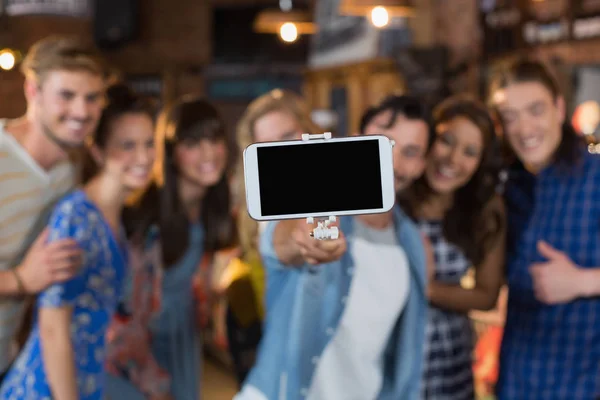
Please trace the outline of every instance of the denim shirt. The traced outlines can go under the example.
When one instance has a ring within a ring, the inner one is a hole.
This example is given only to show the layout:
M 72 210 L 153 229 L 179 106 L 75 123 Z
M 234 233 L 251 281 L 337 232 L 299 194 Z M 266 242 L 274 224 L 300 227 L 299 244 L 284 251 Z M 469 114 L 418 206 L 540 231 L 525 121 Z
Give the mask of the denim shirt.
M 294 400 L 306 397 L 319 359 L 334 334 L 342 316 L 352 280 L 354 264 L 350 250 L 353 245 L 353 217 L 341 217 L 340 228 L 345 234 L 349 249 L 338 261 L 321 265 L 296 268 L 284 266 L 277 258 L 272 242 L 276 223 L 270 223 L 261 238 L 261 252 L 268 276 L 266 302 L 267 312 L 264 333 L 256 363 L 236 400 L 258 399 L 279 400 Z M 411 276 L 409 297 L 401 316 L 395 326 L 385 351 L 384 368 L 384 379 L 378 399 L 410 400 L 419 398 L 422 372 L 423 348 L 427 306 L 425 294 L 426 276 L 426 259 L 419 230 L 397 206 L 394 210 L 394 222 L 398 240 L 408 258 Z

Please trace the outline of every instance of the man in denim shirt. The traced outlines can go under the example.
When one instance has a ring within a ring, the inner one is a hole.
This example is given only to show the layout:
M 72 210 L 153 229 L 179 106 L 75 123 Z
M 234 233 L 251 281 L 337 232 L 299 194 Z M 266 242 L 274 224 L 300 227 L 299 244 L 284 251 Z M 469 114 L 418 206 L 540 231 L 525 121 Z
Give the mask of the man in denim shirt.
M 418 228 L 396 207 L 389 213 L 340 218 L 341 239 L 333 241 L 317 241 L 310 238 L 305 221 L 289 221 L 270 223 L 261 237 L 261 252 L 268 273 L 265 332 L 257 361 L 236 400 L 291 400 L 303 398 L 325 400 L 416 399 L 419 395 L 427 303 L 425 295 L 427 256 Z M 391 97 L 365 115 L 361 128 L 363 134 L 384 134 L 395 141 L 394 154 L 395 185 L 398 192 L 421 175 L 432 134 L 429 113 L 418 100 L 408 97 Z

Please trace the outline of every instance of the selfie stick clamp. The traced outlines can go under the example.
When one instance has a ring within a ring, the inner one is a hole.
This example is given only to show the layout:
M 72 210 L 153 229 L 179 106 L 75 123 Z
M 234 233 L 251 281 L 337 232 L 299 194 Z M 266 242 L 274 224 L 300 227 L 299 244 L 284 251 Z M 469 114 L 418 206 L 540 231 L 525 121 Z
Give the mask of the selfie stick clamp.
M 311 237 L 318 240 L 334 240 L 339 238 L 339 231 L 338 227 L 333 227 L 329 226 L 331 223 L 336 221 L 336 216 L 331 216 L 318 222 L 318 225 L 310 234 Z M 307 224 L 314 224 L 314 217 L 307 217 Z
M 338 227 L 331 227 L 330 224 L 336 221 L 336 216 L 330 216 L 325 218 L 318 218 L 317 226 L 310 234 L 310 236 L 318 240 L 334 240 L 339 238 L 339 231 Z M 312 139 L 319 139 L 328 140 L 332 138 L 331 132 L 326 132 L 323 134 L 310 134 L 306 133 L 302 134 L 302 141 L 308 141 Z M 314 224 L 315 220 L 315 217 L 307 217 L 307 224 Z

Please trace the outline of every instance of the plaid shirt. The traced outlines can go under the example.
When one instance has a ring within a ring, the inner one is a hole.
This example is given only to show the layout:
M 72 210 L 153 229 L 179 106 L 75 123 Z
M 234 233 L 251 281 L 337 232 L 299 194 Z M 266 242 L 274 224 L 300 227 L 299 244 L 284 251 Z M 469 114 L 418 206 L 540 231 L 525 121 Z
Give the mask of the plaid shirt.
M 536 242 L 541 239 L 567 254 L 573 262 L 584 268 L 600 267 L 600 157 L 586 152 L 578 165 L 568 170 L 555 165 L 547 168 L 535 177 L 522 169 L 511 174 L 505 194 L 508 211 L 509 233 L 507 276 L 509 295 L 506 323 L 500 358 L 500 374 L 497 389 L 499 399 L 522 400 L 552 400 L 556 399 L 583 400 L 596 400 L 600 395 L 600 298 L 578 299 L 569 303 L 551 306 L 542 304 L 535 299 L 528 267 L 533 263 L 545 261 L 536 250 Z

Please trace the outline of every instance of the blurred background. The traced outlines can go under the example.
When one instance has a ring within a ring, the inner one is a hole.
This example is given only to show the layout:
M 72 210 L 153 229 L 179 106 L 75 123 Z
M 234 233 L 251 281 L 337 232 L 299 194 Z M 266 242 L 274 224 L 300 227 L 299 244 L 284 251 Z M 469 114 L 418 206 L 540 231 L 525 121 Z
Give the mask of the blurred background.
M 249 101 L 273 88 L 284 87 L 304 94 L 320 123 L 343 135 L 355 133 L 362 110 L 393 92 L 409 91 L 427 96 L 433 102 L 448 94 L 467 91 L 482 96 L 489 73 L 502 63 L 521 52 L 536 53 L 555 66 L 568 97 L 568 104 L 578 130 L 594 142 L 600 118 L 600 1 L 591 0 L 284 0 L 2 0 L 0 8 L 0 115 L 14 118 L 24 112 L 23 78 L 18 71 L 18 62 L 30 45 L 46 35 L 57 33 L 76 34 L 94 41 L 100 47 L 119 75 L 139 91 L 151 95 L 162 105 L 184 93 L 200 92 L 217 105 L 231 123 L 235 123 Z
M 11 118 L 24 114 L 23 78 L 18 69 L 20 60 L 35 41 L 52 34 L 75 34 L 93 41 L 102 51 L 114 69 L 114 76 L 125 80 L 137 91 L 152 97 L 158 105 L 166 105 L 185 93 L 200 93 L 218 107 L 228 124 L 228 132 L 234 135 L 236 123 L 250 101 L 274 88 L 287 88 L 304 96 L 311 108 L 314 122 L 340 136 L 356 134 L 363 111 L 390 94 L 408 92 L 422 96 L 433 105 L 450 94 L 468 92 L 483 99 L 489 76 L 499 66 L 522 53 L 536 54 L 554 67 L 567 98 L 568 109 L 577 131 L 588 139 L 591 151 L 596 151 L 600 119 L 600 0 L 594 0 L 154 0 L 2 0 L 0 6 L 0 116 Z M 225 353 L 207 339 L 207 351 L 213 356 L 204 373 L 210 375 L 203 387 L 207 399 L 230 398 L 237 388 Z M 492 340 L 488 353 L 483 342 L 477 355 L 478 381 L 483 387 L 495 379 L 495 364 L 485 363 L 486 355 L 495 358 L 498 342 Z M 473 315 L 479 331 L 502 324 L 502 312 Z

